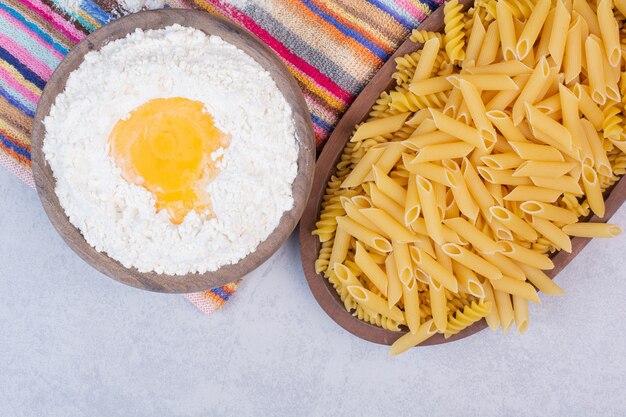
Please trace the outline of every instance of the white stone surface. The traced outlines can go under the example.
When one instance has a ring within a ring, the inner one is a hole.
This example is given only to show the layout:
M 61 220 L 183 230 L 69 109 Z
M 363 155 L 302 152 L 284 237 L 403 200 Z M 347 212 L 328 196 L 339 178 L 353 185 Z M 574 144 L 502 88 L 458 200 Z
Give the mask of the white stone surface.
M 0 416 L 102 416 L 106 417 L 179 416 L 557 416 L 626 416 L 626 235 L 613 240 L 593 241 L 557 279 L 568 295 L 558 298 L 541 297 L 544 305 L 531 307 L 531 324 L 525 336 L 486 332 L 449 345 L 415 349 L 397 358 L 388 358 L 386 347 L 362 341 L 342 330 L 320 309 L 310 293 L 301 270 L 297 240 L 294 235 L 273 258 L 251 275 L 223 310 L 208 318 L 180 296 L 144 292 L 116 283 L 90 268 L 68 249 L 49 224 L 34 192 L 4 172 L 0 176 Z M 626 227 L 626 207 L 613 220 Z

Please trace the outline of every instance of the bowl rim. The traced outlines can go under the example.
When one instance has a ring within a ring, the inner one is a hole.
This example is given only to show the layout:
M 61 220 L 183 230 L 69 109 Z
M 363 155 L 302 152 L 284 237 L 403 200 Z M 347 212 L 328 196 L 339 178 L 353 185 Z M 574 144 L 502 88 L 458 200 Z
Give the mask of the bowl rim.
M 151 291 L 171 293 L 185 293 L 205 291 L 238 280 L 259 266 L 278 250 L 294 230 L 304 210 L 312 185 L 316 154 L 314 134 L 309 112 L 301 90 L 293 76 L 274 51 L 248 31 L 225 19 L 200 10 L 168 8 L 156 10 L 143 11 L 125 16 L 105 25 L 87 36 L 72 48 L 53 73 L 45 87 L 36 110 L 31 137 L 32 170 L 38 195 L 49 220 L 68 246 L 85 261 L 100 272 L 115 280 L 134 287 Z M 135 267 L 127 268 L 103 252 L 99 252 L 87 243 L 80 231 L 70 222 L 55 193 L 56 181 L 42 149 L 46 132 L 43 120 L 48 115 L 57 95 L 64 90 L 69 74 L 80 65 L 88 52 L 100 49 L 109 42 L 123 37 L 139 28 L 146 30 L 163 28 L 174 24 L 195 28 L 209 35 L 216 35 L 245 52 L 270 73 L 277 86 L 291 107 L 298 147 L 298 167 L 296 176 L 292 184 L 293 207 L 283 213 L 278 225 L 256 249 L 234 264 L 225 265 L 214 271 L 181 275 L 162 274 L 154 272 L 141 273 Z

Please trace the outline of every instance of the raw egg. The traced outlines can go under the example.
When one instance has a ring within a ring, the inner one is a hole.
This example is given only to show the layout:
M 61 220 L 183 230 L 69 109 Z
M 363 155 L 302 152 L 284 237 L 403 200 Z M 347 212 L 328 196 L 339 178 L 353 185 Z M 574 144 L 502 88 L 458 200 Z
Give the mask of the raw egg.
M 180 224 L 191 210 L 208 218 L 212 216 L 210 196 L 205 190 L 208 183 L 217 175 L 221 152 L 215 152 L 227 146 L 230 138 L 215 126 L 213 117 L 206 110 L 203 103 L 181 97 L 152 99 L 132 110 L 127 118 L 118 121 L 109 135 L 110 151 L 117 165 L 121 169 L 123 178 L 130 183 L 142 186 L 155 196 L 157 211 L 166 210 L 172 223 Z

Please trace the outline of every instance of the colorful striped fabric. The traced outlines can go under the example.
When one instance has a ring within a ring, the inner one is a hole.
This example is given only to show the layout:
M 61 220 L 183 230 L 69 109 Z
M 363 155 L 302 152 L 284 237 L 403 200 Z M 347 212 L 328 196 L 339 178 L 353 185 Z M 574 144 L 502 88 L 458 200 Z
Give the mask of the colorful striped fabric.
M 244 27 L 261 39 L 280 56 L 302 88 L 313 121 L 317 144 L 320 149 L 340 117 L 378 68 L 382 65 L 416 25 L 441 4 L 441 0 L 167 0 L 165 7 L 199 8 L 226 17 Z M 47 80 L 71 47 L 92 31 L 125 12 L 115 0 L 80 0 L 75 8 L 67 5 L 74 2 L 58 0 L 0 0 L 0 164 L 34 188 L 30 167 L 30 132 L 37 103 Z M 238 285 L 234 283 L 202 293 L 186 294 L 187 298 L 207 314 L 219 309 L 230 297 Z

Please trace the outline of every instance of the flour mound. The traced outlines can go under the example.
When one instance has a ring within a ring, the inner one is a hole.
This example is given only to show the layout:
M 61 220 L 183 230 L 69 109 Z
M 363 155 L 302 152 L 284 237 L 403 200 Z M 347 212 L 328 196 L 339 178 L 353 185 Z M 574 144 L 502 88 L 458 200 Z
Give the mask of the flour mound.
M 198 30 L 175 25 L 162 29 L 145 31 L 139 30 L 86 55 L 83 63 L 70 75 L 64 91 L 58 95 L 45 122 L 44 154 L 56 178 L 56 194 L 71 223 L 77 227 L 90 245 L 128 267 L 134 267 L 143 272 L 151 271 L 172 274 L 213 271 L 224 265 L 235 263 L 254 250 L 276 228 L 283 213 L 293 207 L 292 185 L 297 171 L 297 145 L 290 107 L 267 71 L 243 51 L 215 36 L 208 36 Z M 108 136 L 117 121 L 128 116 L 131 110 L 152 98 L 182 97 L 203 102 L 220 130 L 231 135 L 231 144 L 224 152 L 220 173 L 208 186 L 216 217 L 208 220 L 192 211 L 180 225 L 171 224 L 166 211 L 156 212 L 152 195 L 142 187 L 127 183 L 109 152 Z

